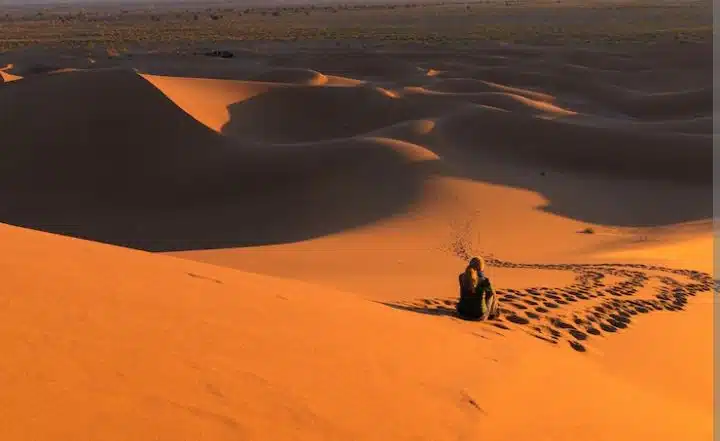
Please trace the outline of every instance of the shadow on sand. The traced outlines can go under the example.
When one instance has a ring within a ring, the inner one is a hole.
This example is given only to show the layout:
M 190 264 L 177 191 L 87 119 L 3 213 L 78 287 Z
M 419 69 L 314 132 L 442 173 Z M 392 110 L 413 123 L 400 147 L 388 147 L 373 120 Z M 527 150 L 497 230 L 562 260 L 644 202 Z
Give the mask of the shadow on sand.
M 417 161 L 403 151 L 371 138 L 344 138 L 292 144 L 263 144 L 235 138 L 249 131 L 265 137 L 289 127 L 297 135 L 308 129 L 307 141 L 315 139 L 332 119 L 332 108 L 343 113 L 357 98 L 362 106 L 348 122 L 356 127 L 333 127 L 330 133 L 342 138 L 403 120 L 433 116 L 393 99 L 353 88 L 328 88 L 322 92 L 325 111 L 321 118 L 305 118 L 307 128 L 277 114 L 284 101 L 270 95 L 230 105 L 225 135 L 214 133 L 182 111 L 160 91 L 132 72 L 105 70 L 39 77 L 30 82 L 18 81 L 0 89 L 1 148 L 0 153 L 0 222 L 149 251 L 179 251 L 287 243 L 310 239 L 365 225 L 403 212 L 423 197 L 424 186 L 431 176 L 446 175 L 532 190 L 549 198 L 543 210 L 593 223 L 628 226 L 660 225 L 708 218 L 712 211 L 710 185 L 666 183 L 648 180 L 634 183 L 587 175 L 572 177 L 569 172 L 556 171 L 580 161 L 575 155 L 572 164 L 561 161 L 555 167 L 525 166 L 513 171 L 518 160 L 506 160 L 496 167 L 482 166 L 482 154 L 474 144 L 493 143 L 495 135 L 478 137 L 477 127 L 487 121 L 461 118 L 430 137 L 427 145 L 443 159 Z M 306 90 L 294 104 L 293 116 L 311 111 L 313 94 Z M 693 140 L 702 151 L 688 155 L 690 163 L 705 157 L 704 138 L 680 138 Z M 602 142 L 616 144 L 620 138 L 611 136 L 590 146 L 572 145 L 572 149 L 603 147 Z M 692 180 L 695 172 L 705 181 L 705 169 L 667 175 Z M 573 128 L 570 139 L 582 140 L 581 129 Z M 532 145 L 524 136 L 519 158 Z M 658 170 L 641 166 L 650 174 L 644 178 L 657 178 Z M 579 181 L 589 197 L 577 197 Z M 62 103 L 72 102 L 76 111 L 69 112 Z M 351 120 L 368 117 L 360 126 Z M 608 211 L 607 204 L 623 208 Z M 466 152 L 454 157 L 454 149 Z M 665 141 L 663 151 L 671 146 Z

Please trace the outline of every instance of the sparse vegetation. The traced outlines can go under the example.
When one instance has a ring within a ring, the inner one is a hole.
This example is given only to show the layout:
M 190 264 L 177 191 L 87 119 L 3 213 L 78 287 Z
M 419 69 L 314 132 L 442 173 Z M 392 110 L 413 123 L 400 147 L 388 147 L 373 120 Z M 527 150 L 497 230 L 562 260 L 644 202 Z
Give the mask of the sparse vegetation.
M 33 11 L 30 7 L 11 10 L 0 17 L 0 50 L 35 44 L 85 47 L 90 44 L 120 46 L 141 45 L 147 42 L 204 42 L 233 41 L 372 40 L 383 44 L 412 43 L 427 45 L 468 45 L 474 42 L 490 40 L 542 44 L 599 44 L 681 42 L 712 41 L 712 4 L 708 0 L 666 4 L 642 2 L 627 3 L 579 4 L 551 2 L 534 2 L 530 4 L 523 0 L 498 0 L 456 4 L 450 3 L 367 4 L 247 8 L 193 8 L 186 4 L 181 8 L 111 9 L 98 7 L 94 9 L 48 8 Z

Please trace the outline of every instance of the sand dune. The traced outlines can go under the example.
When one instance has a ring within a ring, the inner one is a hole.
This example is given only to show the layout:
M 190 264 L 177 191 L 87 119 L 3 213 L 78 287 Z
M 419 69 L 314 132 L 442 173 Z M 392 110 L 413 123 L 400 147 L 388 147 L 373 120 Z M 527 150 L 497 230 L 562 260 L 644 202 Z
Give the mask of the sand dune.
M 628 177 L 648 178 L 708 184 L 711 180 L 711 167 L 710 136 L 678 133 L 653 133 L 645 131 L 635 131 L 628 127 L 601 128 L 536 118 L 521 118 L 511 113 L 483 107 L 469 110 L 439 122 L 438 127 L 444 139 L 457 144 L 467 144 L 467 140 L 480 139 L 500 154 L 512 154 L 524 160 L 533 158 L 547 165 L 582 169 Z
M 46 76 L 26 85 L 4 89 L 2 99 L 5 104 L 0 112 L 7 128 L 2 132 L 9 149 L 2 149 L 1 181 L 3 193 L 18 195 L 25 193 L 36 195 L 68 196 L 90 194 L 102 194 L 103 199 L 152 197 L 155 192 L 161 193 L 163 187 L 173 186 L 177 190 L 198 185 L 196 177 L 204 172 L 221 173 L 222 139 L 181 111 L 158 91 L 133 72 L 121 70 L 103 70 Z M 196 149 L 197 144 L 205 146 L 203 150 Z M 82 111 L 71 111 L 71 107 Z
M 147 75 L 142 76 L 155 86 L 175 104 L 197 120 L 217 132 L 222 132 L 223 128 L 230 120 L 229 106 L 244 101 L 273 89 L 282 86 L 264 82 L 256 82 L 210 79 L 174 77 Z M 199 95 L 203 99 L 198 99 Z
M 19 80 L 23 78 L 22 76 L 10 74 L 6 72 L 0 71 L 0 80 L 2 80 L 2 83 L 8 83 L 10 82 Z
M 712 114 L 712 87 L 675 92 L 653 93 L 646 93 L 620 88 L 607 83 L 583 83 L 573 78 L 567 79 L 564 85 L 557 87 L 570 91 L 581 91 L 584 96 L 593 100 L 593 104 L 602 106 L 609 110 L 619 112 L 633 118 L 644 120 L 655 120 L 679 118 L 683 117 L 694 118 Z M 440 80 L 431 86 L 433 90 L 445 92 L 476 93 L 494 90 L 499 90 L 523 96 L 527 98 L 539 101 L 551 102 L 556 99 L 551 95 L 541 93 L 516 87 L 510 87 L 477 79 L 449 78 Z M 558 77 L 554 73 L 552 78 L 537 78 L 531 81 L 532 75 L 525 76 L 526 81 L 522 81 L 523 75 L 517 80 L 518 84 L 530 85 L 547 82 L 558 84 Z M 507 79 L 499 75 L 492 75 L 488 71 L 488 75 L 477 75 L 482 77 Z M 518 76 L 515 70 L 514 75 Z
M 121 70 L 104 70 L 45 77 L 31 87 L 10 89 L 2 98 L 14 106 L 3 107 L 10 129 L 4 134 L 14 148 L 3 152 L 2 190 L 6 201 L 2 209 L 6 221 L 49 228 L 118 243 L 165 247 L 184 236 L 192 243 L 194 234 L 181 233 L 190 226 L 175 217 L 178 210 L 187 211 L 187 222 L 215 223 L 220 213 L 235 213 L 225 221 L 233 231 L 240 219 L 248 228 L 241 232 L 242 241 L 261 242 L 304 238 L 307 230 L 329 231 L 375 219 L 410 202 L 419 189 L 422 170 L 415 151 L 424 152 L 422 147 L 408 149 L 402 141 L 362 139 L 340 143 L 278 147 L 269 150 L 251 145 L 238 145 L 199 123 L 136 73 Z M 326 222 L 329 209 L 351 195 L 361 202 L 336 213 L 336 221 Z M 390 182 L 394 188 L 389 199 L 374 201 L 368 196 Z M 200 243 L 224 243 L 224 232 L 217 237 L 212 229 L 204 229 Z M 268 215 L 296 224 L 291 229 L 266 224 Z M 278 202 L 273 215 L 258 210 L 270 196 Z M 164 241 L 151 233 L 148 238 L 137 237 L 138 228 L 155 233 L 163 231 Z M 88 112 L 67 112 L 63 103 L 71 101 Z M 173 82 L 175 97 L 182 95 L 182 82 Z M 176 218 L 178 230 L 165 226 L 168 217 Z M 373 173 L 386 172 L 387 179 L 372 179 Z M 323 189 L 329 181 L 339 178 L 333 189 Z M 252 93 L 252 89 L 234 89 L 239 95 Z M 73 206 L 72 210 L 55 210 L 57 206 Z M 207 213 L 192 207 L 210 207 Z M 164 80 L 155 77 L 150 80 L 160 84 Z M 40 109 L 38 100 L 49 103 Z M 99 147 L 96 139 L 105 138 Z M 291 185 L 293 193 L 284 191 Z M 211 112 L 204 116 L 218 117 Z
M 685 119 L 654 121 L 646 121 L 628 120 L 578 115 L 579 118 L 568 119 L 565 121 L 577 124 L 587 124 L 592 126 L 613 128 L 613 127 L 630 129 L 631 130 L 646 130 L 652 132 L 671 132 L 704 135 L 711 135 L 714 131 L 712 124 L 713 118 L 712 116 L 690 118 Z
M 419 88 L 411 87 L 404 90 L 405 96 L 416 98 L 413 95 L 420 93 L 433 98 L 437 102 L 441 102 L 442 98 L 462 100 L 468 103 L 476 104 L 485 107 L 500 109 L 522 115 L 534 115 L 553 116 L 555 117 L 576 115 L 576 112 L 571 111 L 553 104 L 543 96 L 528 97 L 528 95 L 532 96 L 533 94 L 523 90 L 517 90 L 518 93 L 510 92 L 489 92 L 467 93 L 440 92 Z M 507 90 L 513 90 L 511 87 Z
M 625 113 L 636 118 L 656 119 L 665 118 L 665 119 L 674 118 L 681 116 L 693 117 L 711 115 L 713 110 L 712 99 L 712 87 L 705 88 L 654 94 L 636 94 L 626 101 L 620 101 L 616 106 Z
M 473 439 L 479 436 L 507 439 L 541 431 L 551 437 L 630 440 L 642 436 L 686 437 L 703 440 L 712 430 L 712 412 L 676 404 L 653 391 L 604 373 L 596 363 L 519 334 L 509 335 L 502 347 L 486 343 L 493 334 L 490 327 L 469 333 L 320 287 L 5 227 L 1 231 L 7 252 L 2 260 L 3 273 L 10 276 L 3 291 L 2 343 L 7 362 L 0 374 L 0 397 L 9 410 L 0 416 L 3 439 L 73 439 L 97 430 L 107 439 L 151 438 L 235 439 L 238 435 L 268 439 L 377 439 L 377 435 L 394 439 Z M 558 424 L 557 412 L 574 421 L 572 425 Z M 517 414 L 524 415 L 522 426 L 515 424 Z M 547 394 L 553 395 L 553 406 L 547 406 Z M 526 364 L 527 357 L 545 362 Z M 555 375 L 570 370 L 576 375 Z M 487 377 L 506 381 L 486 382 Z
M 417 103 L 410 100 L 397 99 L 395 95 L 383 89 L 360 85 L 353 87 L 297 87 L 278 89 L 234 105 L 229 110 L 232 115 L 230 122 L 223 128 L 223 132 L 274 143 L 285 143 L 318 141 L 336 138 L 345 138 L 363 134 L 404 121 L 433 117 L 461 106 L 461 103 Z M 311 112 L 306 108 L 308 101 L 313 103 Z
M 26 77 L 48 75 L 46 74 L 66 69 L 83 69 L 93 67 L 94 62 L 88 57 L 86 52 L 77 49 L 73 50 L 68 49 L 61 51 L 36 46 L 23 49 L 19 49 L 9 53 L 0 53 L 0 65 L 7 65 L 5 72 L 11 74 Z
M 464 74 L 468 78 L 502 84 L 519 88 L 542 88 L 555 94 L 568 94 L 582 97 L 591 103 L 590 108 L 601 111 L 619 113 L 629 117 L 641 119 L 667 119 L 708 115 L 712 112 L 711 87 L 660 93 L 646 93 L 614 85 L 615 75 L 605 79 L 595 72 L 569 73 L 553 69 L 546 71 L 519 70 L 513 67 L 506 66 L 480 69 Z
M 276 57 L 272 63 L 273 66 L 284 67 L 299 67 L 298 65 L 326 74 L 346 76 L 362 79 L 372 78 L 383 79 L 403 79 L 409 76 L 419 76 L 424 73 L 412 64 L 402 59 L 398 59 L 389 54 L 375 53 L 367 51 L 356 51 L 344 50 L 335 52 L 323 53 L 317 52 L 286 57 Z
M 710 336 L 712 293 L 712 166 L 710 88 L 700 80 L 710 66 L 685 54 L 488 45 L 477 52 L 444 49 L 255 51 L 238 48 L 233 59 L 158 53 L 119 54 L 90 63 L 86 52 L 40 60 L 48 53 L 4 53 L 0 99 L 0 222 L 76 237 L 72 239 L 0 224 L 0 268 L 6 279 L 0 290 L 0 343 L 10 363 L 0 371 L 0 403 L 10 403 L 0 415 L 0 439 L 88 439 L 88 433 L 109 434 L 102 439 L 434 440 L 523 440 L 540 434 L 553 440 L 707 440 L 712 432 Z M 456 319 L 457 275 L 471 255 L 485 255 L 503 308 L 502 318 L 485 324 Z M 687 76 L 678 77 L 669 59 L 688 62 Z M 659 79 L 640 89 L 652 71 Z M 129 250 L 78 238 L 144 250 Z
M 156 249 L 268 243 L 304 239 L 402 212 L 411 205 L 421 203 L 435 174 L 472 177 L 479 171 L 457 165 L 475 155 L 502 153 L 524 164 L 594 170 L 612 176 L 659 178 L 675 182 L 703 182 L 709 174 L 702 173 L 706 151 L 704 139 L 678 135 L 669 136 L 576 126 L 524 116 L 517 109 L 535 109 L 502 92 L 489 95 L 514 104 L 515 111 L 499 111 L 481 107 L 456 113 L 469 105 L 464 100 L 422 93 L 395 95 L 374 87 L 329 87 L 144 76 L 148 81 L 128 70 L 105 69 L 39 78 L 27 87 L 7 89 L 2 98 L 15 106 L 5 108 L 10 129 L 5 135 L 17 148 L 6 152 L 2 177 L 7 203 L 3 208 L 5 221 L 119 243 Z M 424 118 L 429 114 L 441 115 L 418 130 L 406 131 L 402 121 Z M 328 142 L 264 147 L 257 141 L 308 141 L 323 136 Z M 62 104 L 71 100 L 87 112 L 67 112 Z M 76 208 L 60 214 L 53 207 L 73 203 Z M 689 149 L 672 149 L 677 142 L 698 144 Z M 303 110 L 307 99 L 313 102 L 314 114 Z M 537 155 L 536 145 L 545 145 L 546 155 Z M 388 198 L 370 198 L 381 188 Z M 277 208 L 267 208 L 268 197 L 277 201 Z M 683 196 L 679 202 L 683 207 L 694 200 Z M 635 149 L 625 149 L 620 142 L 633 142 Z M 677 164 L 688 164 L 688 168 L 676 169 Z M 357 139 L 332 139 L 358 135 Z M 216 223 L 214 230 L 201 227 Z M 697 207 L 679 213 L 692 214 Z M 46 167 L 61 162 L 65 167 Z M 343 210 L 329 208 L 341 203 Z M 484 140 L 482 151 L 475 143 Z M 336 113 L 337 105 L 347 110 Z M 254 142 L 237 142 L 237 137 Z
M 442 79 L 432 84 L 431 89 L 442 92 L 465 93 L 476 93 L 498 91 L 503 91 L 516 94 L 540 101 L 552 102 L 555 98 L 551 95 L 545 94 L 534 91 L 511 87 L 489 82 L 466 78 L 450 78 Z
M 319 85 L 326 84 L 328 80 L 326 76 L 318 72 L 307 69 L 273 69 L 251 78 L 252 81 L 257 81 L 274 82 L 300 84 L 311 85 Z
M 10 64 L 0 69 L 0 84 L 15 81 L 23 78 L 22 76 L 16 75 L 8 72 L 15 66 L 12 64 Z

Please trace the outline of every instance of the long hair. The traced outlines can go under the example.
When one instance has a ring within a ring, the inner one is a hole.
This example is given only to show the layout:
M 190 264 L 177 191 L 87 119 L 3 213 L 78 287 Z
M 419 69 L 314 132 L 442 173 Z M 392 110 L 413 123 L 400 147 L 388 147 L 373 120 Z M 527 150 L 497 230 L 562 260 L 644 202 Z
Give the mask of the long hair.
M 469 262 L 469 266 L 479 272 L 484 272 L 485 268 L 485 264 L 484 260 L 480 257 L 472 257 Z

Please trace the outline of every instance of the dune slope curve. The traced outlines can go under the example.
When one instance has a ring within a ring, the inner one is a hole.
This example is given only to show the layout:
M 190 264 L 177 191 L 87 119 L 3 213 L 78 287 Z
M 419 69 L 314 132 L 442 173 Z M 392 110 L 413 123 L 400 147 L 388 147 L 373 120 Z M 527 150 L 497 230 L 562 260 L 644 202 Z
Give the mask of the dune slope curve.
M 229 440 L 239 438 L 274 440 L 392 439 L 397 440 L 517 439 L 541 432 L 553 439 L 630 440 L 640 437 L 701 439 L 711 433 L 711 415 L 677 405 L 604 373 L 598 366 L 579 357 L 567 357 L 521 336 L 504 341 L 513 350 L 489 353 L 490 347 L 479 336 L 451 329 L 325 288 L 0 225 L 0 236 L 7 252 L 0 257 L 0 268 L 7 277 L 0 295 L 0 341 L 6 362 L 0 370 L 0 435 L 4 439 L 88 439 Z M 539 378 L 561 372 L 583 372 L 583 376 L 555 376 L 552 384 Z M 543 362 L 529 365 L 515 355 L 519 353 Z M 556 406 L 551 410 L 542 404 L 551 392 Z M 558 422 L 558 414 L 575 422 L 571 425 Z M 489 376 L 513 381 L 482 382 Z
M 435 157 L 424 149 L 407 143 L 367 138 L 311 144 L 265 147 L 258 145 L 243 144 L 223 136 L 192 117 L 136 73 L 124 70 L 102 70 L 41 77 L 2 90 L 0 116 L 9 123 L 3 134 L 9 148 L 0 151 L 0 192 L 4 200 L 0 213 L 4 222 L 108 242 L 154 250 L 183 249 L 296 241 L 358 226 L 400 211 L 417 198 Z M 73 103 L 75 111 L 68 111 L 67 103 Z M 373 197 L 383 190 L 384 198 Z

